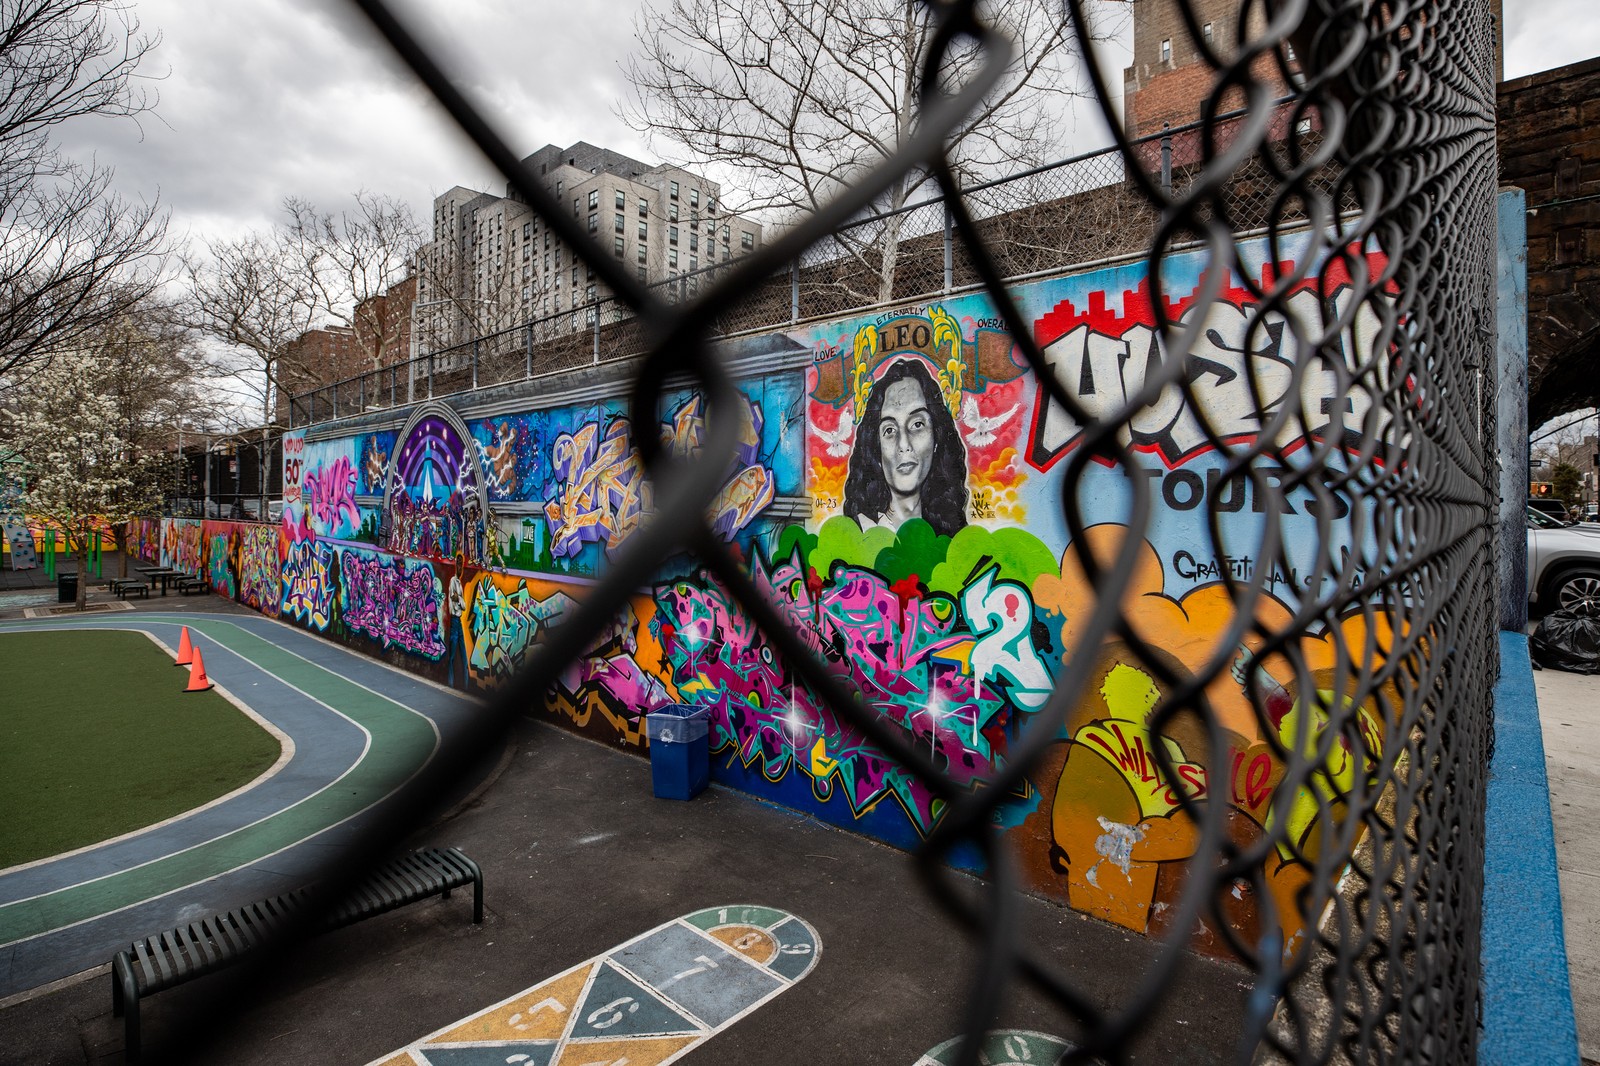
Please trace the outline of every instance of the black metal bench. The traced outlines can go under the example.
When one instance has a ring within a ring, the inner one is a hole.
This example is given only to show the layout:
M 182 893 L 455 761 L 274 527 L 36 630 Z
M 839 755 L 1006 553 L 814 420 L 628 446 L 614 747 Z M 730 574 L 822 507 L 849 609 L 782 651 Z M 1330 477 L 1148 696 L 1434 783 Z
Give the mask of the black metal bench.
M 204 577 L 195 576 L 181 578 L 176 583 L 176 587 L 182 594 L 187 595 L 206 592 L 210 591 L 210 581 Z
M 125 1017 L 125 1061 L 136 1062 L 140 1054 L 139 999 L 231 965 L 275 933 L 304 904 L 310 892 L 301 889 L 147 937 L 118 952 L 112 964 L 113 1015 Z M 426 848 L 396 858 L 368 877 L 318 923 L 319 932 L 342 927 L 436 895 L 448 898 L 455 887 L 473 886 L 473 924 L 482 922 L 482 872 L 476 863 L 456 848 Z
M 147 598 L 151 588 L 147 583 L 139 579 L 112 579 L 109 583 L 110 591 L 119 598 L 125 599 L 132 595 L 138 595 L 143 598 Z

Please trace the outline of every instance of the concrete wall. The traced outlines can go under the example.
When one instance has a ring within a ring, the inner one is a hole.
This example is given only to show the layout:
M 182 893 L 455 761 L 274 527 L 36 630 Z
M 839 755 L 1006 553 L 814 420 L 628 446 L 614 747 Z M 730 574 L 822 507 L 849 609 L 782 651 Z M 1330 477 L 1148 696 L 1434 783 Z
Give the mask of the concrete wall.
M 1251 633 L 1222 646 L 1237 609 L 1226 579 L 1266 578 L 1252 621 L 1267 632 L 1286 627 L 1318 558 L 1341 568 L 1327 581 L 1360 582 L 1374 553 L 1362 510 L 1327 480 L 1356 448 L 1386 441 L 1387 421 L 1335 366 L 1303 360 L 1281 317 L 1246 332 L 1253 296 L 1237 277 L 1210 303 L 1198 301 L 1204 263 L 1198 254 L 1173 258 L 1163 288 L 1169 315 L 1184 322 L 1203 314 L 1188 391 L 1170 385 L 1123 430 L 1133 464 L 1079 457 L 1088 429 L 1047 398 L 984 294 L 793 327 L 730 344 L 726 357 L 743 393 L 747 432 L 711 518 L 792 627 L 886 725 L 929 753 L 963 791 L 997 779 L 1069 663 L 1093 662 L 1085 697 L 1055 732 L 1045 761 L 1013 786 L 996 815 L 1034 890 L 1141 933 L 1167 933 L 1198 836 L 1179 795 L 1225 802 L 1227 833 L 1243 846 L 1272 827 L 1315 856 L 1326 806 L 1304 790 L 1279 790 L 1281 745 L 1315 744 L 1339 643 L 1386 642 L 1384 621 L 1351 617 L 1298 638 L 1302 676 Z M 491 691 L 522 664 L 529 647 L 583 595 L 620 542 L 648 524 L 653 505 L 624 404 L 625 366 L 315 427 L 285 437 L 284 521 L 276 542 L 226 523 L 163 524 L 160 556 L 212 566 L 216 552 L 232 553 L 235 594 L 262 609 L 436 679 Z M 898 846 L 915 847 L 941 820 L 944 804 L 811 697 L 727 594 L 689 558 L 673 559 L 547 696 L 550 720 L 643 756 L 642 713 L 672 701 L 710 708 L 714 779 Z M 1014 296 L 1064 384 L 1091 416 L 1114 411 L 1164 359 L 1142 262 L 1020 285 Z M 1106 562 L 1127 539 L 1135 493 L 1147 489 L 1156 514 L 1139 542 L 1125 617 L 1160 656 L 1160 670 L 1119 642 L 1084 647 L 1081 632 L 1096 597 L 1085 558 Z M 1342 320 L 1348 371 L 1370 349 L 1378 318 L 1343 283 L 1344 261 L 1299 285 L 1288 303 L 1302 324 Z M 1293 899 L 1310 869 L 1284 851 L 1264 875 L 1272 910 L 1242 880 L 1218 902 L 1226 923 L 1250 941 L 1275 909 L 1290 949 L 1304 942 Z M 1153 732 L 1148 721 L 1173 685 L 1220 657 L 1232 662 L 1206 690 L 1228 748 L 1217 752 L 1192 722 Z M 700 446 L 702 397 L 688 386 L 671 391 L 645 431 L 686 457 Z M 1274 447 L 1245 472 L 1231 473 L 1216 443 L 1245 444 L 1260 435 L 1251 389 L 1272 399 Z M 1337 743 L 1326 768 L 1336 782 L 1373 769 Z M 1241 248 L 1252 281 L 1282 275 L 1258 241 Z M 1070 483 L 1090 527 L 1075 541 L 1059 505 Z M 1209 913 L 1192 936 L 1202 950 L 1226 951 Z M 1333 442 L 1328 469 L 1307 475 L 1308 444 Z M 1211 550 L 1207 504 L 1219 514 L 1220 550 Z M 1177 769 L 1171 782 L 1156 767 L 1158 745 Z M 1363 729 L 1377 730 L 1376 708 L 1364 709 Z M 1268 712 L 1253 710 L 1247 681 Z

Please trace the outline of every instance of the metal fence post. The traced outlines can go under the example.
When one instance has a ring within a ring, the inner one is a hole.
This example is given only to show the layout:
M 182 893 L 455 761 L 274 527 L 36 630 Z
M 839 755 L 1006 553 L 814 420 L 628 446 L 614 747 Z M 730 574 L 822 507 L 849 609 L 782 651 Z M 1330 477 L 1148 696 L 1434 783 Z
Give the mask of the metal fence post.
M 397 378 L 397 373 L 395 365 L 391 364 L 389 368 L 390 374 L 390 407 L 396 406 Z
M 597 365 L 600 361 L 600 304 L 597 300 L 594 306 L 592 339 L 593 343 L 592 356 L 593 364 Z
M 471 363 L 471 380 L 473 389 L 478 388 L 478 371 L 479 361 L 480 339 L 475 337 L 472 344 Z
M 949 293 L 953 287 L 953 221 L 948 200 L 944 200 L 942 202 L 943 220 L 943 292 Z
M 525 326 L 525 378 L 531 378 L 533 362 L 533 327 L 531 322 Z
M 366 408 L 365 385 L 366 374 L 362 374 L 358 380 L 358 411 L 364 412 Z
M 1161 173 L 1160 177 L 1162 192 L 1170 197 L 1172 190 L 1172 138 L 1170 132 L 1170 122 L 1163 122 L 1163 128 L 1164 132 L 1160 142 Z
M 435 355 L 431 351 L 428 356 L 428 398 L 431 400 L 434 394 L 434 385 Z
M 791 323 L 799 321 L 799 268 L 798 259 L 790 262 L 791 301 L 790 318 Z

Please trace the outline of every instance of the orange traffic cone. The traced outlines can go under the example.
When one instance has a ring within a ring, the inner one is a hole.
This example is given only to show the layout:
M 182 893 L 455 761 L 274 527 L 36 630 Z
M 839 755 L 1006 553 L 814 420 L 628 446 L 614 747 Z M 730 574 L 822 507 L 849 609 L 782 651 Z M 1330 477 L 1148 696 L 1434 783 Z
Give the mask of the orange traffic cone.
M 190 666 L 195 654 L 187 627 L 183 625 L 181 633 L 180 642 L 174 665 Z
M 206 674 L 201 653 L 198 647 L 192 648 L 193 660 L 188 685 L 184 692 L 196 692 L 208 690 L 215 687 Z

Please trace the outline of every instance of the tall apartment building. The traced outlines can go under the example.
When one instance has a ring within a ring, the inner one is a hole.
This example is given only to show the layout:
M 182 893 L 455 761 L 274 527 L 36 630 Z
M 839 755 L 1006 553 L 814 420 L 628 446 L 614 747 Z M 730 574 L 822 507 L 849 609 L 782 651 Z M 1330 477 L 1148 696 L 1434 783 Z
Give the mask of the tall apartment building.
M 509 186 L 504 197 L 456 186 L 433 201 L 433 239 L 419 250 L 417 304 L 418 340 L 423 350 L 439 350 L 532 323 L 539 333 L 551 334 L 583 328 L 600 315 L 616 314 L 594 272 L 553 234 Z M 533 174 L 600 246 L 632 269 L 645 284 L 675 283 L 678 294 L 695 295 L 704 274 L 760 247 L 763 228 L 757 223 L 722 209 L 719 184 L 674 166 L 650 164 L 580 141 L 565 149 L 548 144 L 523 160 Z

